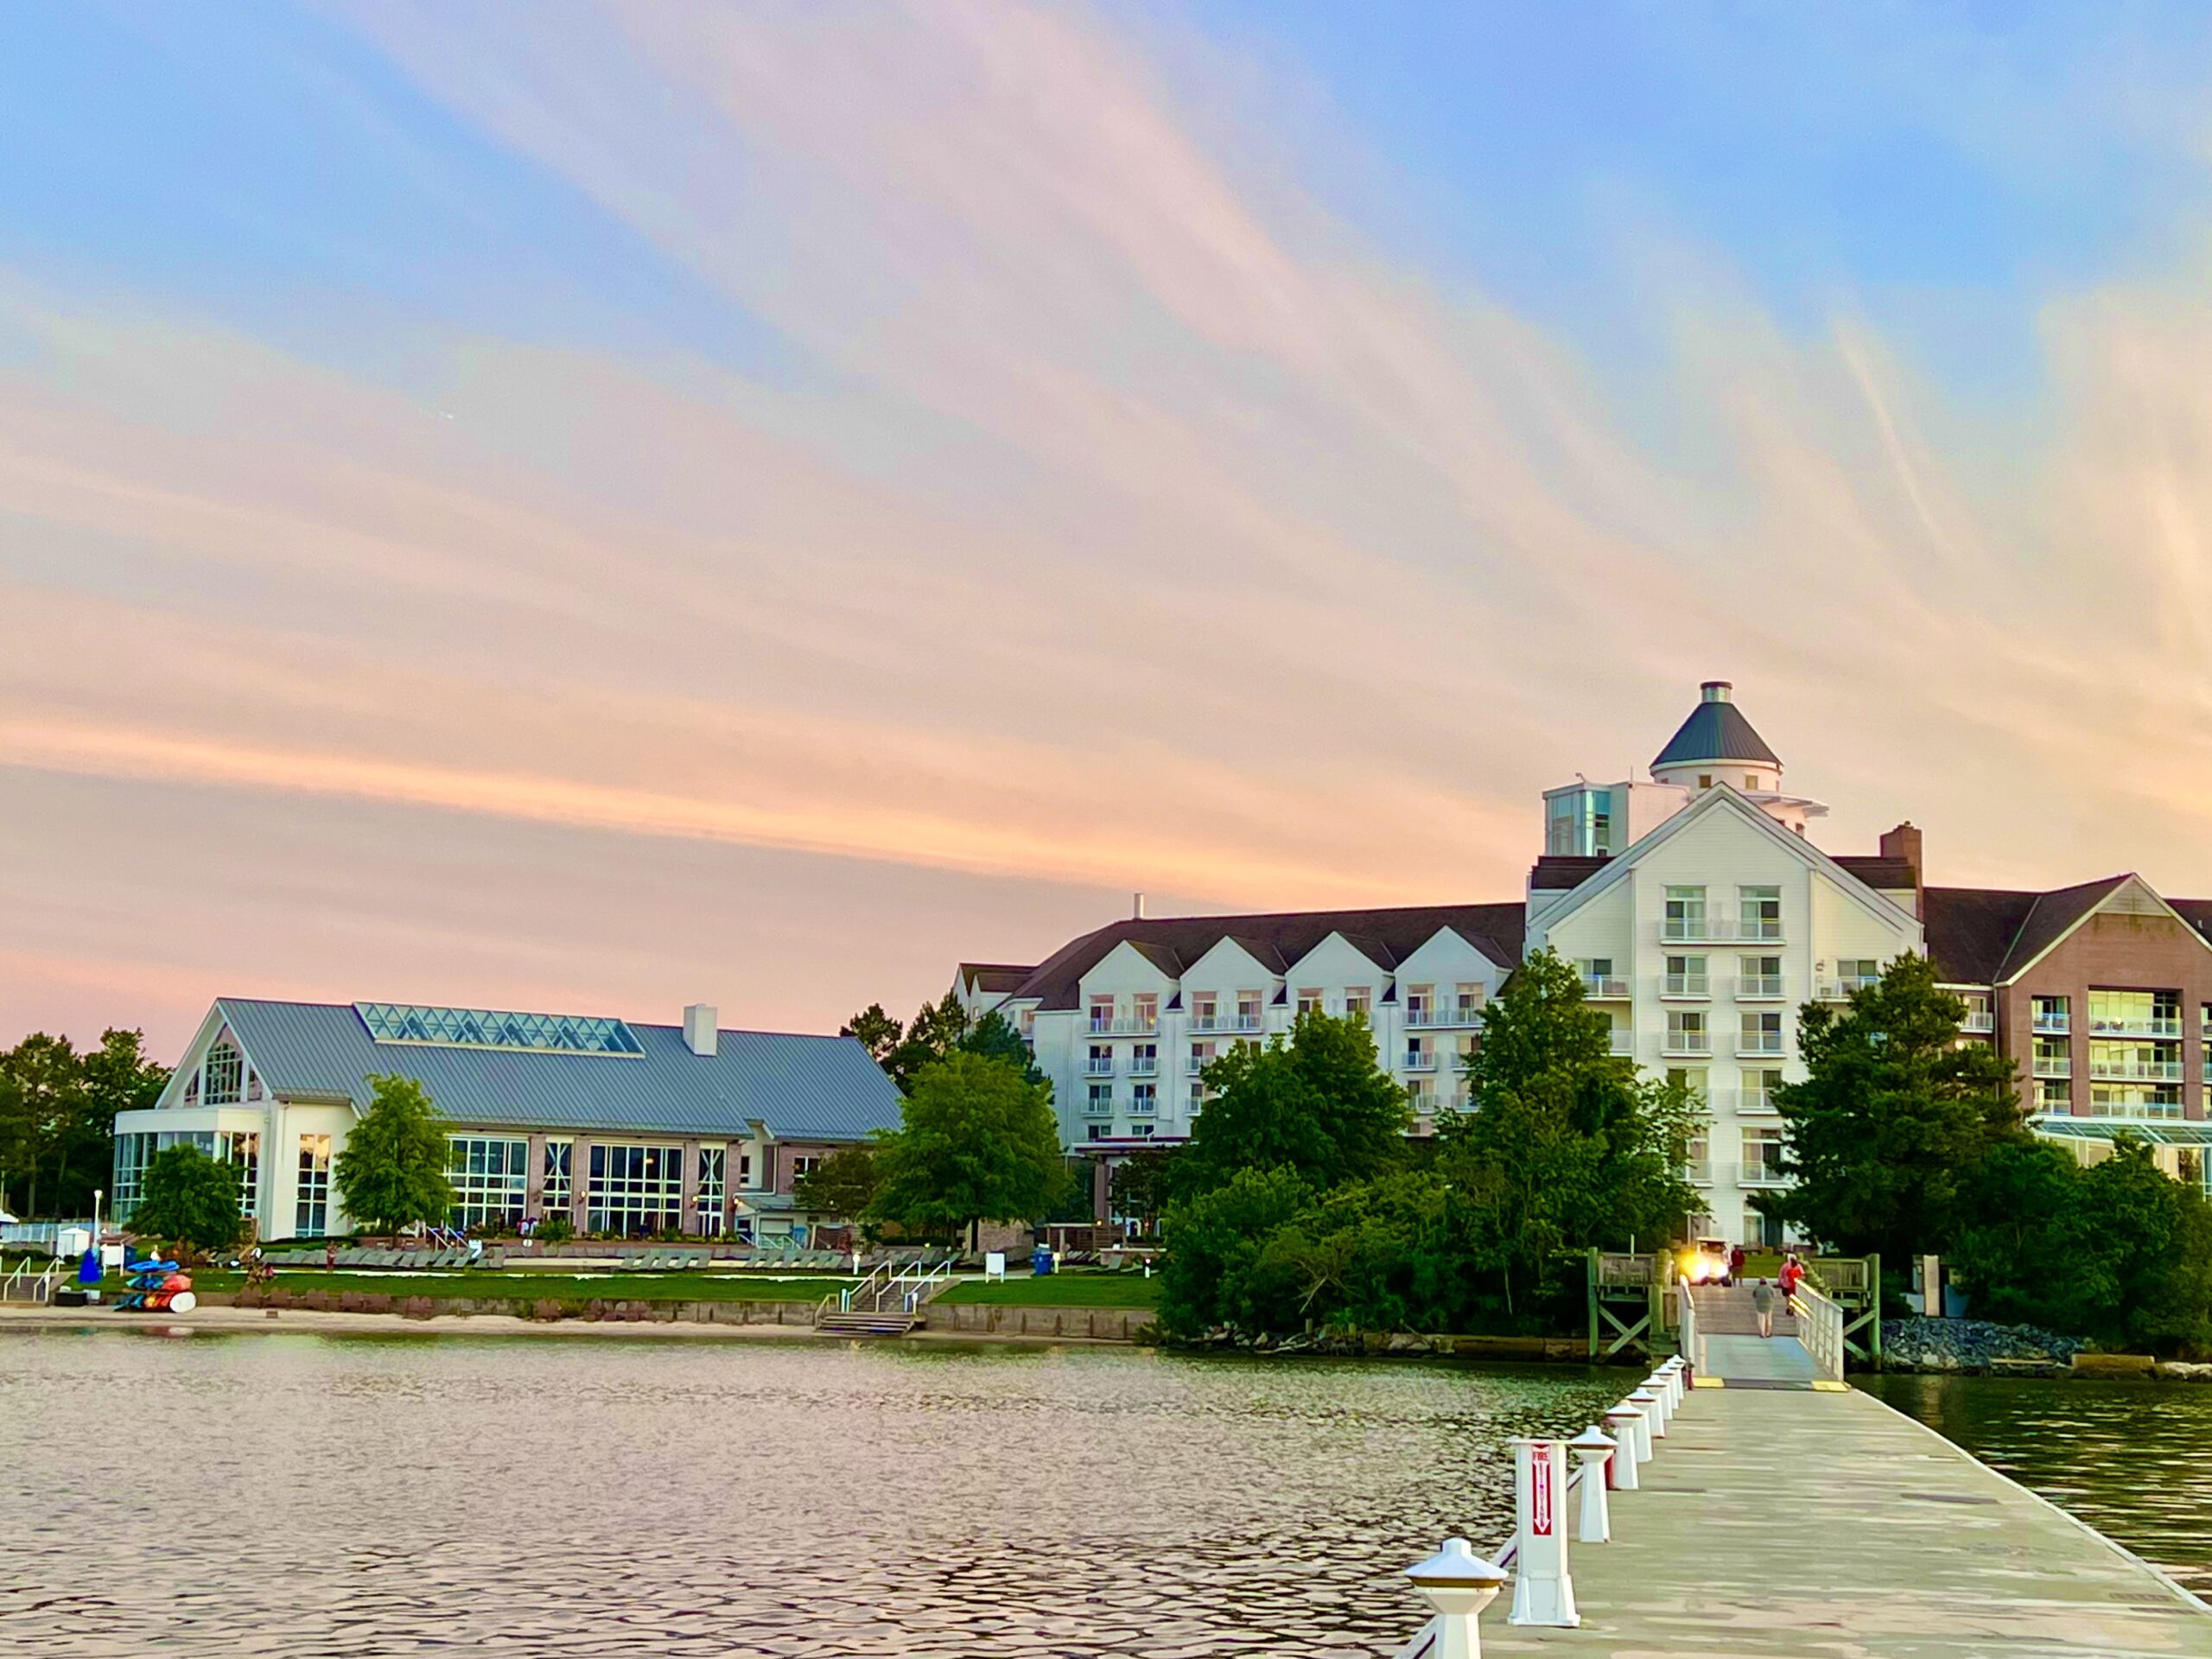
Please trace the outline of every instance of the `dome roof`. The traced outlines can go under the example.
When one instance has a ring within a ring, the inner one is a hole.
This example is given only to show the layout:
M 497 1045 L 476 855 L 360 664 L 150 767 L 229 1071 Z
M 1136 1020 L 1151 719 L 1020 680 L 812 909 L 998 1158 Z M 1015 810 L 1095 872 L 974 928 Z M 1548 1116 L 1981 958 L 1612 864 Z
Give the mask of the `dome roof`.
M 1779 768 L 1783 764 L 1729 697 L 1732 688 L 1727 682 L 1707 682 L 1701 688 L 1701 700 L 1652 763 L 1653 769 L 1714 761 L 1754 762 Z

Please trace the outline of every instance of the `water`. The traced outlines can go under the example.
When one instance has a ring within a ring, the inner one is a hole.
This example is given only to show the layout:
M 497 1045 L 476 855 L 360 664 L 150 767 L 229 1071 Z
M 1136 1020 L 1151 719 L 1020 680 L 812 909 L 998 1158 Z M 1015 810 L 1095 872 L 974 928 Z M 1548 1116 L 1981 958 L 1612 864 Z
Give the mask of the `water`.
M 2178 1382 L 2060 1381 L 1936 1376 L 1889 1376 L 1863 1379 L 1866 1390 L 1941 1432 L 1946 1438 L 2081 1518 L 2204 1597 L 2212 1598 L 2212 1386 Z
M 1179 1357 L 1133 1350 L 632 1340 L 44 1332 L 0 1334 L 0 1652 L 47 1656 L 527 1654 L 532 1656 L 899 1656 L 926 1659 L 1389 1654 L 1425 1617 L 1399 1573 L 1454 1532 L 1496 1543 L 1510 1529 L 1509 1435 L 1579 1429 L 1623 1392 L 1624 1375 L 1554 1368 L 1478 1371 L 1439 1364 Z

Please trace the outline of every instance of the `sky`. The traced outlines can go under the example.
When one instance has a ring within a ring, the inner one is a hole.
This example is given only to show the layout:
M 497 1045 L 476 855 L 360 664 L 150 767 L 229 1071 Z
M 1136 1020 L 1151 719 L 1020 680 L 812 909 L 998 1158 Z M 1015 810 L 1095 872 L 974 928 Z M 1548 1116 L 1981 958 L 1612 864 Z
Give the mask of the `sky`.
M 1710 677 L 1725 677 L 1845 853 L 1910 817 L 1940 884 L 2056 886 L 2133 868 L 2170 894 L 2212 893 L 2212 16 L 2189 5 L 1065 3 L 144 3 L 0 10 L 0 1037 L 136 1026 L 173 1054 L 216 995 L 450 1003 L 672 1020 L 704 1000 L 732 1027 L 824 1031 L 874 1000 L 906 1013 L 970 960 L 1031 962 L 1147 895 L 1152 912 L 1513 899 L 1540 845 L 1542 788 L 1641 772 Z

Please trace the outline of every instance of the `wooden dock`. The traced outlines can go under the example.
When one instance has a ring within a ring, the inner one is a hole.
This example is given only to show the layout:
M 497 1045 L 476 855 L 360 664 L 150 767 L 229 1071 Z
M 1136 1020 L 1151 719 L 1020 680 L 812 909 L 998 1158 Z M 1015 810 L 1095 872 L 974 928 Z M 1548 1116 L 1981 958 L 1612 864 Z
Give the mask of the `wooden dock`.
M 1571 1548 L 1571 1567 L 1582 1623 L 1578 1629 L 1515 1628 L 1505 1621 L 1510 1592 L 1481 1618 L 1484 1654 L 1766 1659 L 2020 1659 L 2020 1656 L 2212 1656 L 2212 1611 L 2153 1569 L 2050 1504 L 1872 1397 L 1841 1387 L 1745 1378 L 1739 1384 L 1693 1389 L 1635 1491 L 1613 1493 L 1613 1542 Z

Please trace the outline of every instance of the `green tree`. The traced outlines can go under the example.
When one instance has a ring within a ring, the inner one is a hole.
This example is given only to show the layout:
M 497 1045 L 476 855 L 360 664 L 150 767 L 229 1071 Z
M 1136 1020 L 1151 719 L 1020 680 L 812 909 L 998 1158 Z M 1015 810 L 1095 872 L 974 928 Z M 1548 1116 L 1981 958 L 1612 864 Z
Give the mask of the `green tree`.
M 1174 1154 L 1166 1147 L 1144 1147 L 1128 1155 L 1115 1166 L 1109 1179 L 1109 1206 L 1113 1214 L 1135 1222 L 1141 1234 L 1154 1231 L 1171 1197 Z
M 853 1017 L 842 1029 L 841 1033 L 860 1040 L 880 1065 L 887 1065 L 903 1037 L 904 1028 L 899 1020 L 889 1015 L 880 1002 L 873 1003 Z
M 985 1012 L 957 1039 L 959 1051 L 1003 1062 L 1020 1071 L 1033 1083 L 1046 1083 L 1045 1073 L 1035 1065 L 1029 1046 L 1012 1022 L 995 1009 Z
M 1374 1041 L 1363 1019 L 1313 1012 L 1299 1016 L 1287 1042 L 1278 1034 L 1263 1047 L 1240 1043 L 1207 1068 L 1203 1077 L 1211 1094 L 1174 1165 L 1177 1192 L 1192 1195 L 1226 1185 L 1241 1169 L 1288 1168 L 1310 1186 L 1324 1188 L 1376 1175 L 1400 1162 L 1412 1116 L 1405 1091 L 1378 1066 Z
M 1701 1107 L 1681 1085 L 1639 1077 L 1630 1062 L 1611 1053 L 1606 1018 L 1586 1006 L 1580 976 L 1548 949 L 1523 962 L 1485 1011 L 1482 1040 L 1468 1061 L 1471 1112 L 1440 1115 L 1436 1168 L 1465 1206 L 1456 1230 L 1471 1269 L 1491 1274 L 1509 1317 L 1555 1288 L 1562 1252 L 1641 1241 L 1655 1244 L 1678 1236 L 1696 1200 L 1681 1173 L 1689 1140 L 1702 1121 Z
M 143 1031 L 110 1027 L 103 1033 L 100 1046 L 79 1056 L 80 1105 L 73 1121 L 64 1126 L 55 1179 L 59 1204 L 66 1214 L 89 1214 L 92 1191 L 110 1186 L 114 1159 L 114 1122 L 117 1113 L 152 1108 L 169 1080 L 170 1069 L 147 1058 Z
M 1915 1251 L 1948 1251 L 1961 1225 L 1961 1182 L 1996 1146 L 2026 1135 L 2012 1063 L 1985 1044 L 1959 1040 L 1964 1004 L 1939 987 L 1929 960 L 1909 952 L 1891 963 L 1878 983 L 1856 992 L 1844 1010 L 1808 1003 L 1799 1015 L 1800 1049 L 1808 1076 L 1774 1091 L 1786 1131 L 1783 1167 L 1796 1185 L 1763 1202 L 1766 1212 L 1793 1222 L 1821 1243 L 1851 1255 L 1875 1252 L 1900 1265 Z
M 1238 1168 L 1224 1183 L 1175 1201 L 1164 1217 L 1160 1322 L 1170 1332 L 1191 1338 L 1224 1326 L 1249 1332 L 1280 1328 L 1296 1317 L 1297 1280 L 1280 1265 L 1262 1277 L 1255 1271 L 1270 1237 L 1302 1212 L 1313 1191 L 1292 1168 Z
M 456 1202 L 448 1174 L 447 1126 L 429 1096 L 416 1081 L 397 1074 L 370 1077 L 372 1102 L 351 1129 L 333 1169 L 334 1180 L 347 1215 L 372 1232 L 393 1232 L 412 1224 L 444 1223 Z
M 172 1241 L 186 1254 L 224 1249 L 237 1242 L 243 1226 L 237 1173 L 230 1166 L 215 1161 L 193 1145 L 179 1144 L 157 1151 L 144 1166 L 142 1198 L 128 1220 L 130 1230 L 137 1236 Z
M 798 1179 L 795 1185 L 795 1198 L 804 1208 L 854 1220 L 862 1218 L 873 1203 L 880 1184 L 876 1146 L 868 1141 L 842 1146 Z
M 982 1221 L 1016 1222 L 1035 1219 L 1051 1208 L 1068 1178 L 1049 1090 L 1006 1063 L 956 1051 L 918 1071 L 903 1104 L 901 1128 L 880 1139 L 875 1160 L 880 1182 L 868 1217 L 923 1235 L 949 1231 L 972 1243 L 973 1230 Z
M 42 1192 L 48 1210 L 57 1210 L 56 1185 L 53 1179 L 58 1150 L 84 1112 L 82 1064 L 69 1039 L 35 1032 L 0 1056 L 0 1077 L 5 1079 L 0 1106 L 8 1114 L 4 1147 L 10 1161 L 9 1185 L 26 1217 L 41 1214 Z

